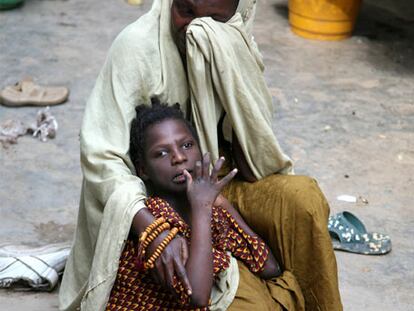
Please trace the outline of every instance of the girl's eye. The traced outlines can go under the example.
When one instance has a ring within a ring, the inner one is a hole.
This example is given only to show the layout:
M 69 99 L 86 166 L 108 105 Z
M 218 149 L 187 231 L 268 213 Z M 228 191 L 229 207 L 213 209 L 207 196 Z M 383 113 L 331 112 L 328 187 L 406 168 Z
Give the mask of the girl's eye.
M 157 152 L 157 157 L 163 157 L 167 155 L 167 151 L 161 151 Z
M 186 142 L 188 143 L 184 143 L 183 146 L 184 149 L 190 149 L 193 145 L 193 143 L 191 142 Z

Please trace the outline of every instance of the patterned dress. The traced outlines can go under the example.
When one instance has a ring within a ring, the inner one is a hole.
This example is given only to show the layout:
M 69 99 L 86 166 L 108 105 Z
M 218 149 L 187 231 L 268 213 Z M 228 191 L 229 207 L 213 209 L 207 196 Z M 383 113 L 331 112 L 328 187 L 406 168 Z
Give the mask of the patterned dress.
M 155 283 L 149 271 L 139 272 L 136 266 L 136 261 L 138 245 L 137 241 L 128 240 L 121 255 L 118 272 L 107 306 L 106 311 L 118 310 L 122 311 L 137 310 L 149 311 L 156 310 L 201 310 L 192 308 L 189 304 L 189 298 L 180 282 L 175 279 L 174 287 L 177 293 L 176 297 L 159 285 Z M 213 275 L 216 279 L 220 273 L 229 267 L 230 259 L 229 252 L 236 258 L 240 260 L 254 273 L 261 272 L 268 257 L 269 250 L 265 243 L 258 237 L 249 235 L 243 231 L 235 220 L 227 210 L 219 206 L 214 206 L 212 210 L 212 217 L 211 224 L 213 252 Z M 171 226 L 179 229 L 179 233 L 190 242 L 191 230 L 189 226 L 167 202 L 157 197 L 151 197 L 147 199 L 146 206 L 156 218 L 164 217 Z

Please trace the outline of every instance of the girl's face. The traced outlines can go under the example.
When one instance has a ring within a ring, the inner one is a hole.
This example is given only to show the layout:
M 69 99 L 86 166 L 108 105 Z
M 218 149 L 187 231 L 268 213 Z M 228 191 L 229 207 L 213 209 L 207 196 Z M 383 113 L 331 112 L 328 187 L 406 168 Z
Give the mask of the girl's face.
M 198 143 L 184 122 L 176 119 L 166 119 L 147 128 L 145 135 L 145 141 L 144 166 L 140 170 L 140 176 L 145 179 L 146 178 L 150 180 L 158 191 L 173 193 L 182 192 L 186 191 L 186 179 L 182 172 L 186 169 L 191 175 L 194 170 L 196 162 L 201 160 L 201 152 Z
M 225 23 L 235 14 L 237 8 L 238 2 L 237 0 L 174 0 L 171 7 L 171 17 L 173 34 L 180 53 L 184 55 L 186 51 L 186 29 L 193 19 L 203 17 L 210 17 L 217 21 Z

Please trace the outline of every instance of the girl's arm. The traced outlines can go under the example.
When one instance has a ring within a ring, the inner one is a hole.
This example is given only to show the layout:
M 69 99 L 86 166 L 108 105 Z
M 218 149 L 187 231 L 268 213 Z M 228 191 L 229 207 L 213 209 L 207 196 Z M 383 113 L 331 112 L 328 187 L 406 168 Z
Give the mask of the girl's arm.
M 191 207 L 193 208 L 191 224 L 192 232 L 190 245 L 189 258 L 186 265 L 186 270 L 193 291 L 192 292 L 190 301 L 192 305 L 199 308 L 208 306 L 213 282 L 213 262 L 212 251 L 211 228 L 211 205 L 207 206 L 194 206 Z
M 227 199 L 220 195 L 215 203 L 221 206 L 228 211 L 243 231 L 249 235 L 253 237 L 259 237 L 246 223 L 242 217 L 234 207 L 230 203 Z M 263 279 L 268 279 L 282 275 L 282 271 L 280 266 L 269 248 L 269 252 L 268 257 L 265 263 L 264 269 L 258 275 Z
M 190 250 L 186 266 L 187 273 L 192 289 L 192 293 L 190 299 L 190 303 L 196 307 L 208 307 L 213 281 L 213 263 L 212 248 L 211 225 L 211 216 L 213 204 L 225 185 L 235 176 L 238 170 L 234 170 L 218 182 L 218 173 L 224 161 L 224 157 L 219 159 L 213 169 L 211 175 L 209 172 L 210 158 L 208 154 L 203 157 L 203 163 L 197 162 L 196 164 L 194 180 L 187 171 L 184 171 L 187 181 L 187 195 L 189 203 L 191 207 L 191 228 L 192 232 Z

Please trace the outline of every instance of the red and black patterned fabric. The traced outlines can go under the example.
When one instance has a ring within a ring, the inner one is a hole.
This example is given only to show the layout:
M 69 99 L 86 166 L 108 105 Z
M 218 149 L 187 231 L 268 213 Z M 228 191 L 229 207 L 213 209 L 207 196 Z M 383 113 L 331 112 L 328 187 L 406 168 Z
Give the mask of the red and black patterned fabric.
M 202 310 L 192 308 L 189 304 L 189 298 L 180 282 L 175 282 L 176 297 L 159 285 L 155 283 L 149 271 L 139 272 L 136 266 L 136 260 L 138 245 L 136 241 L 128 240 L 121 255 L 118 272 L 107 306 L 106 311 L 117 310 L 121 311 L 138 310 L 148 311 L 157 310 Z M 258 237 L 249 235 L 243 231 L 228 211 L 220 206 L 214 206 L 212 212 L 211 228 L 212 232 L 213 258 L 213 273 L 214 277 L 229 267 L 230 259 L 228 252 L 238 259 L 244 262 L 253 273 L 261 272 L 267 259 L 269 250 L 264 242 Z M 156 218 L 164 217 L 171 226 L 179 229 L 180 234 L 190 242 L 191 230 L 189 226 L 167 202 L 159 198 L 149 197 L 146 203 L 147 207 Z

